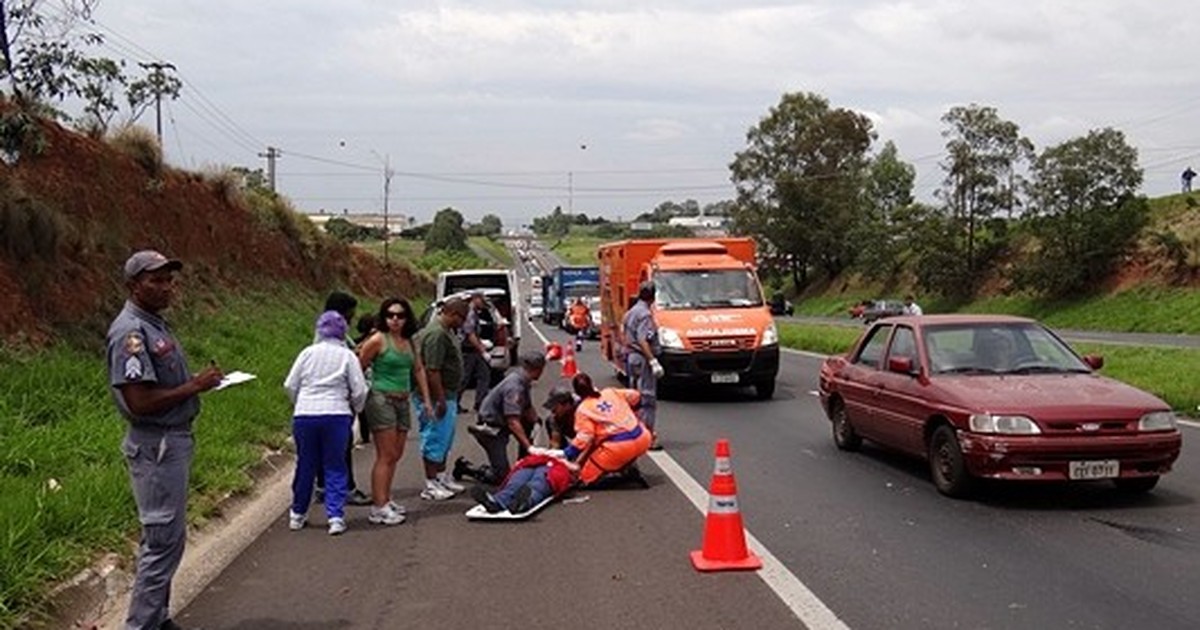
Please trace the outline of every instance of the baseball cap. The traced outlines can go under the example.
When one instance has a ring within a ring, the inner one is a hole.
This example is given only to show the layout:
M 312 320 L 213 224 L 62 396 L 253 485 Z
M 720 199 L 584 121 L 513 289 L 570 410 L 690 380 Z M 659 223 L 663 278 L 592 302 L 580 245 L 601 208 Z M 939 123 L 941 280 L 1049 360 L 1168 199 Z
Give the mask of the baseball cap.
M 142 250 L 131 255 L 124 265 L 124 274 L 126 279 L 133 279 L 143 272 L 156 270 L 164 268 L 176 271 L 182 269 L 183 265 L 181 261 L 168 258 L 156 250 Z
M 575 403 L 575 398 L 570 386 L 564 383 L 559 383 L 554 386 L 548 394 L 543 407 L 550 410 L 556 403 L 564 402 Z

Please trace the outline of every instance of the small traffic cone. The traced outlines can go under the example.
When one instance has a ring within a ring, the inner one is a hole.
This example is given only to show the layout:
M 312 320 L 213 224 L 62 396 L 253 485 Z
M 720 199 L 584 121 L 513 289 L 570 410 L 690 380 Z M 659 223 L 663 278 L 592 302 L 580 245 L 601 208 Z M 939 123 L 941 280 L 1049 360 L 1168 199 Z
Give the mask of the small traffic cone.
M 730 447 L 727 440 L 721 439 L 716 443 L 714 471 L 710 486 L 710 497 L 701 550 L 692 551 L 690 555 L 694 568 L 700 571 L 744 570 L 755 570 L 762 567 L 762 560 L 747 549 L 743 523 L 736 496 L 737 490 L 730 459 Z
M 562 378 L 572 378 L 578 373 L 574 348 L 569 345 L 566 348 L 562 362 L 561 375 Z
M 556 342 L 548 342 L 546 345 L 546 354 L 545 356 L 547 361 L 559 361 L 562 357 L 562 347 Z

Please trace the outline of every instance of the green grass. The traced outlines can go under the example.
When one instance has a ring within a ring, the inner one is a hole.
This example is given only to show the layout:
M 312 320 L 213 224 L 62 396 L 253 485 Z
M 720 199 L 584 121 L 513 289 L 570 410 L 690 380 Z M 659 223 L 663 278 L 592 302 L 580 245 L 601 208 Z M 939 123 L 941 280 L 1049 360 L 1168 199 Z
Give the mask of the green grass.
M 549 242 L 549 248 L 567 263 L 573 265 L 598 265 L 597 256 L 598 246 L 611 240 L 597 237 L 572 234 L 556 242 Z
M 488 237 L 470 237 L 468 240 L 469 244 L 477 248 L 506 267 L 510 267 L 514 265 L 514 261 L 511 254 L 507 248 L 500 242 Z
M 0 623 L 0 628 L 15 627 L 23 615 L 39 610 L 47 585 L 74 573 L 106 551 L 128 556 L 139 527 L 119 445 L 126 424 L 116 412 L 106 385 L 102 338 L 92 348 L 81 350 L 62 345 L 32 354 L 0 353 L 0 515 Z M 208 308 L 187 304 L 169 313 L 194 369 L 213 357 L 226 371 L 241 370 L 257 374 L 255 382 L 204 395 L 202 413 L 196 424 L 197 449 L 191 479 L 190 521 L 200 522 L 214 514 L 221 498 L 250 488 L 249 469 L 261 460 L 265 448 L 281 448 L 289 432 L 290 407 L 280 385 L 297 353 L 311 340 L 312 324 L 322 297 L 303 288 L 229 299 Z M 50 490 L 51 478 L 61 489 Z
M 424 240 L 400 239 L 396 238 L 388 241 L 388 254 L 389 258 L 408 260 L 413 263 L 424 255 Z M 356 243 L 355 246 L 362 248 L 382 258 L 384 249 L 382 241 L 366 241 L 361 243 Z
M 1079 343 L 1071 346 L 1080 354 L 1094 354 L 1103 356 L 1106 362 L 1101 374 L 1133 385 L 1156 395 L 1183 414 L 1194 415 L 1200 405 L 1200 381 L 1190 378 L 1179 378 L 1180 374 L 1200 374 L 1200 350 L 1150 347 L 1137 347 Z M 778 322 L 782 344 L 786 347 L 825 354 L 840 354 L 850 349 L 863 330 L 831 326 L 812 325 Z

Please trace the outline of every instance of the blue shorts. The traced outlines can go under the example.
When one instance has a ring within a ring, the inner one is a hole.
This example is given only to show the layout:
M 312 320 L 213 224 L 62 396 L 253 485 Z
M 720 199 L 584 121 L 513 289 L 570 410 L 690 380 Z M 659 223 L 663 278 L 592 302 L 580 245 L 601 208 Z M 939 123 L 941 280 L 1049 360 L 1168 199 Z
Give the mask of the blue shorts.
M 422 457 L 427 461 L 437 463 L 442 463 L 446 461 L 454 439 L 457 413 L 457 402 L 452 398 L 446 401 L 446 412 L 443 418 L 434 420 L 431 411 L 426 409 L 419 398 L 414 398 L 414 403 L 418 418 Z

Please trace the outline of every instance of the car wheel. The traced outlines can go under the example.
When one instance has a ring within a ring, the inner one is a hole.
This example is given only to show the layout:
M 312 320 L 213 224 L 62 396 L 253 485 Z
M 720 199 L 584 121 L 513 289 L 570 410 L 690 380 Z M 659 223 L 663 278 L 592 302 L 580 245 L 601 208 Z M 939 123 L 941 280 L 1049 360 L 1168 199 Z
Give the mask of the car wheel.
M 840 400 L 832 402 L 830 414 L 833 438 L 836 446 L 841 450 L 848 451 L 856 451 L 861 447 L 862 439 L 850 424 L 844 404 Z
M 764 381 L 755 384 L 756 399 L 760 400 L 768 400 L 772 398 L 774 394 L 776 386 L 775 379 Z
M 947 425 L 942 425 L 935 430 L 929 442 L 928 456 L 933 480 L 938 491 L 947 496 L 961 498 L 968 496 L 975 482 L 967 470 L 964 457 L 954 427 Z
M 1159 476 L 1155 475 L 1146 477 L 1118 478 L 1112 480 L 1114 485 L 1119 491 L 1132 494 L 1139 494 L 1148 492 L 1155 488 L 1159 480 Z

